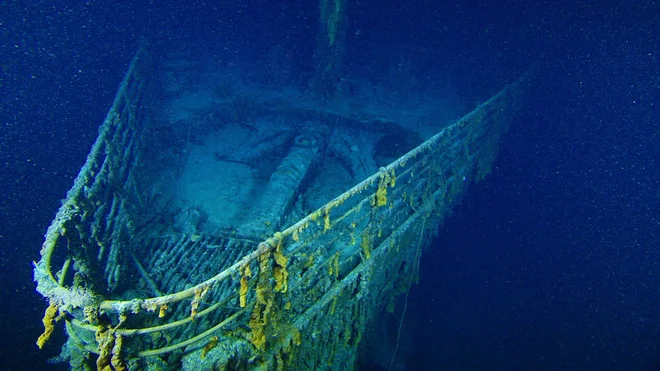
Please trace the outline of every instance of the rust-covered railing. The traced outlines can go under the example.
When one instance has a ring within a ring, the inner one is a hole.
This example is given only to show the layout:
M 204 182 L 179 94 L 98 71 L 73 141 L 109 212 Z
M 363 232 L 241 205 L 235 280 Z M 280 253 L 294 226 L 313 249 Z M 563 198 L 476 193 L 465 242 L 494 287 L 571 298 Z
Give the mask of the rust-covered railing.
M 509 86 L 408 153 L 292 225 L 262 242 L 250 236 L 181 233 L 158 237 L 136 226 L 138 208 L 146 208 L 136 180 L 145 146 L 142 139 L 150 127 L 149 87 L 152 67 L 147 50 L 144 46 L 134 59 L 87 160 L 46 235 L 39 262 L 34 265 L 38 291 L 51 301 L 44 318 L 45 331 L 37 345 L 43 346 L 57 321 L 64 321 L 69 337 L 66 346 L 71 367 L 83 370 L 92 360 L 99 369 L 220 369 L 224 367 L 243 367 L 253 369 L 345 369 L 354 363 L 358 345 L 367 324 L 383 309 L 392 309 L 395 297 L 406 290 L 411 276 L 415 276 L 421 251 L 471 182 L 481 180 L 491 169 L 503 134 L 507 131 L 520 99 L 520 81 Z M 110 300 L 119 288 L 127 295 L 121 275 L 129 271 L 138 276 L 140 284 L 131 300 Z M 205 280 L 180 285 L 188 277 L 197 277 L 207 273 Z

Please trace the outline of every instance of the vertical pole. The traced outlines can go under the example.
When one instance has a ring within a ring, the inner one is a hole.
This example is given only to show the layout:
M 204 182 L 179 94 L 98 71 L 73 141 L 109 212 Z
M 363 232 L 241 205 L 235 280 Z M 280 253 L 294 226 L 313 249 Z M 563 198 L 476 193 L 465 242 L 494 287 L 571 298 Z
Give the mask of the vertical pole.
M 345 44 L 347 24 L 347 14 L 346 10 L 348 0 L 319 0 L 320 22 L 320 27 L 317 39 L 317 47 L 314 56 L 314 62 L 315 72 L 311 84 L 311 88 L 314 93 L 322 99 L 335 98 L 338 92 L 337 85 L 341 77 L 343 59 L 345 52 Z

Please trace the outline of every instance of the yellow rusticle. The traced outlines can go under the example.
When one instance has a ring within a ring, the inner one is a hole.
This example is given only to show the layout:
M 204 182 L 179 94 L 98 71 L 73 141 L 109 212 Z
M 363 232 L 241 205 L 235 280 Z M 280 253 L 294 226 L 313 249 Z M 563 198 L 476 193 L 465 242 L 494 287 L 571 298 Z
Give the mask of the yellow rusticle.
M 54 325 L 56 321 L 56 317 L 59 307 L 52 302 L 46 310 L 42 321 L 44 326 L 44 331 L 39 337 L 36 343 L 41 350 L 48 339 L 49 339 L 54 329 Z
M 115 337 L 112 328 L 99 325 L 95 334 L 95 338 L 98 345 L 98 357 L 96 361 L 96 366 L 98 371 L 113 371 L 112 364 L 113 351 L 115 343 Z
M 191 303 L 191 320 L 194 321 L 197 314 L 197 311 L 201 300 L 208 292 L 210 288 L 209 286 L 203 286 L 196 289 L 195 288 L 194 294 L 194 298 Z
M 329 207 L 327 207 L 324 212 L 324 232 L 330 229 L 331 227 L 330 217 L 329 214 L 330 212 Z
M 272 326 L 271 322 L 272 312 L 274 304 L 274 296 L 269 282 L 271 273 L 270 260 L 270 253 L 265 253 L 259 256 L 259 274 L 256 286 L 256 302 L 250 316 L 249 325 L 252 331 L 250 340 L 255 347 L 262 352 L 265 348 L 267 338 L 266 334 L 267 330 L 267 326 Z
M 164 304 L 160 306 L 159 311 L 158 318 L 164 318 L 166 315 L 168 309 L 168 305 L 166 304 Z
M 340 254 L 338 251 L 330 261 L 328 267 L 328 272 L 331 277 L 338 278 L 339 272 L 339 260 Z
M 242 276 L 240 281 L 239 300 L 241 309 L 246 306 L 247 295 L 249 287 L 248 284 L 248 278 L 252 276 L 252 273 L 248 264 L 241 270 Z
M 371 246 L 369 230 L 367 229 L 363 232 L 362 236 L 362 240 L 361 245 L 364 255 L 365 259 L 370 259 L 371 255 L 371 250 L 370 252 Z
M 285 293 L 288 289 L 288 272 L 286 268 L 288 260 L 282 253 L 282 243 L 280 239 L 275 250 L 273 252 L 273 257 L 275 261 L 276 265 L 273 269 L 273 276 L 275 280 L 275 291 Z
M 127 366 L 121 358 L 121 354 L 123 345 L 123 338 L 121 334 L 117 334 L 115 337 L 114 345 L 112 349 L 111 364 L 115 371 L 128 371 Z
M 395 187 L 396 185 L 396 177 L 395 168 L 392 168 L 391 171 L 389 185 L 391 187 Z
M 372 205 L 379 207 L 383 206 L 387 204 L 387 188 L 390 184 L 394 184 L 389 174 L 385 169 L 381 169 L 379 182 L 375 197 L 375 202 L 372 201 Z
M 201 358 L 205 358 L 205 357 L 211 350 L 217 346 L 219 340 L 219 336 L 212 336 L 209 340 L 209 341 L 203 349 L 202 351 Z
M 242 309 L 246 306 L 246 302 L 248 290 L 248 280 L 247 278 L 244 274 L 241 278 L 240 282 L 239 297 L 239 304 Z

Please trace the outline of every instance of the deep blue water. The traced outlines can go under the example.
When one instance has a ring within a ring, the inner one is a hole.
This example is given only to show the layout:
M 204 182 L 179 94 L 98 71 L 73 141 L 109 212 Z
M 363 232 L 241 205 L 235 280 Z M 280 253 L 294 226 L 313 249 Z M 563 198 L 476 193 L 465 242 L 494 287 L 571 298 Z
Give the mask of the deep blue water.
M 492 175 L 471 189 L 421 260 L 420 283 L 412 288 L 404 324 L 402 354 L 411 370 L 660 370 L 660 130 L 658 100 L 660 93 L 660 4 L 654 1 L 598 2 L 571 1 L 540 3 L 509 1 L 500 3 L 411 1 L 383 3 L 351 0 L 345 69 L 350 74 L 379 75 L 391 60 L 404 56 L 412 61 L 417 79 L 445 77 L 455 96 L 467 106 L 487 97 L 541 56 L 538 75 L 523 111 L 505 139 Z M 155 4 L 131 2 L 4 1 L 0 3 L 0 255 L 0 369 L 57 369 L 45 360 L 57 354 L 58 333 L 41 353 L 33 343 L 41 332 L 41 317 L 46 304 L 34 290 L 30 263 L 37 258 L 43 234 L 86 156 L 141 36 L 149 37 L 160 49 L 179 42 L 232 47 L 246 70 L 259 64 L 261 50 L 278 42 L 293 51 L 295 71 L 303 75 L 311 70 L 317 10 L 315 1 L 259 1 L 221 5 L 167 1 Z M 390 320 L 398 324 L 400 310 Z

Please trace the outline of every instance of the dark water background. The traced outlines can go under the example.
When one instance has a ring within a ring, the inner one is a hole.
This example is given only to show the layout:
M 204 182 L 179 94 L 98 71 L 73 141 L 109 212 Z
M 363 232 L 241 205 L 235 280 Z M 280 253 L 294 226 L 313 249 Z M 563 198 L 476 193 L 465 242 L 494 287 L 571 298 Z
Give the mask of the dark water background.
M 420 284 L 411 290 L 401 350 L 411 370 L 660 370 L 660 112 L 658 106 L 660 91 L 659 43 L 660 5 L 656 1 L 446 2 L 429 1 L 350 1 L 346 70 L 378 75 L 388 62 L 403 55 L 413 60 L 416 77 L 445 75 L 456 95 L 468 105 L 487 97 L 542 55 L 538 79 L 522 114 L 506 137 L 492 176 L 472 188 L 422 260 Z M 261 50 L 278 42 L 295 51 L 297 72 L 310 72 L 318 9 L 315 1 L 258 1 L 217 5 L 212 2 L 2 1 L 0 9 L 0 370 L 56 369 L 45 361 L 58 353 L 62 334 L 56 334 L 43 352 L 33 344 L 42 330 L 40 318 L 47 303 L 34 291 L 30 263 L 36 259 L 45 230 L 88 153 L 141 35 L 146 35 L 163 48 L 175 42 L 230 45 L 240 49 L 247 65 L 256 65 Z

